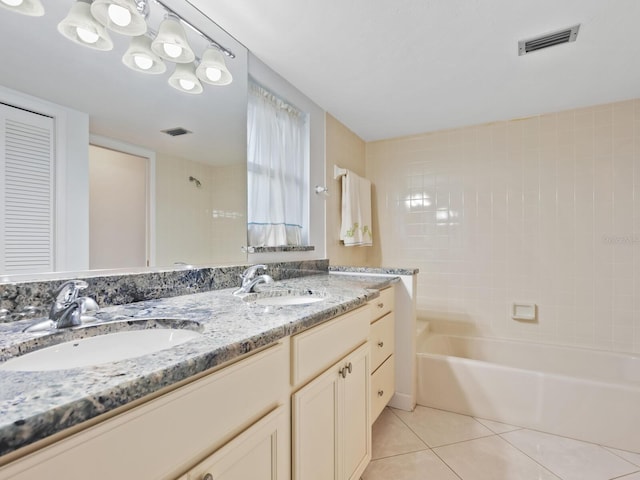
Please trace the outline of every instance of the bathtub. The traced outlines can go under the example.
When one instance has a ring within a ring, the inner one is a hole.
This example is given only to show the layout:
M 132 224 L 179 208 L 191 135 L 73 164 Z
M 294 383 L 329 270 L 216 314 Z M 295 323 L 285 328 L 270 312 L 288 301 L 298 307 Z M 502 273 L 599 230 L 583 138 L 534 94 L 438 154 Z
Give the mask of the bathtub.
M 529 428 L 625 450 L 640 452 L 640 357 L 630 354 L 621 354 L 578 348 L 494 339 L 445 335 L 422 332 L 417 339 L 417 400 L 418 404 Z

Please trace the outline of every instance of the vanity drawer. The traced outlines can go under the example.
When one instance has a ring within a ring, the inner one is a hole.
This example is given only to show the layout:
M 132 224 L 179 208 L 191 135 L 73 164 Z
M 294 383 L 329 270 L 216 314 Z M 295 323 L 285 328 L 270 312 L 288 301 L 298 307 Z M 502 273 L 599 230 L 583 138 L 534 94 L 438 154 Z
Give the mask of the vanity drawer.
M 395 339 L 394 332 L 394 313 L 389 313 L 376 321 L 371 325 L 370 342 L 372 365 L 372 370 L 375 371 L 385 360 L 390 355 L 394 352 Z
M 389 287 L 381 291 L 379 297 L 372 300 L 368 303 L 373 307 L 372 317 L 371 320 L 374 321 L 379 318 L 390 312 L 394 309 L 394 300 L 395 292 L 393 287 Z
M 292 337 L 292 355 L 291 382 L 293 386 L 297 386 L 315 377 L 366 341 L 369 335 L 370 323 L 370 311 L 367 305 L 352 312 L 347 313 Z
M 392 355 L 371 375 L 371 387 L 370 391 L 371 399 L 371 423 L 373 424 L 390 400 L 394 393 L 395 388 L 394 361 L 394 356 Z

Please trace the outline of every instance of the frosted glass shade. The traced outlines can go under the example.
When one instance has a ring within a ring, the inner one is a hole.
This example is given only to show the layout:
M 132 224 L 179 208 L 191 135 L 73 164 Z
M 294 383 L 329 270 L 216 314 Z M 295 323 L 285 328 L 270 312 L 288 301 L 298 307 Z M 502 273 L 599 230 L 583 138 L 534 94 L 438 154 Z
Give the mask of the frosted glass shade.
M 139 12 L 135 0 L 94 0 L 90 8 L 92 15 L 103 25 L 114 32 L 125 35 L 135 36 L 143 35 L 147 30 L 147 25 L 144 16 Z
M 204 53 L 201 61 L 196 70 L 196 74 L 201 81 L 209 84 L 222 86 L 230 84 L 232 81 L 232 76 L 226 66 L 224 57 L 221 51 L 214 47 L 209 47 Z
M 160 74 L 165 72 L 167 67 L 161 58 L 152 51 L 151 46 L 151 39 L 145 35 L 133 37 L 129 47 L 123 56 L 122 61 L 128 67 L 139 72 L 151 74 Z
M 184 29 L 179 20 L 174 16 L 168 15 L 160 25 L 158 33 L 156 37 L 152 42 L 152 51 L 162 58 L 177 63 L 191 63 L 195 59 L 195 55 L 188 43 Z
M 185 93 L 194 94 L 202 94 L 203 88 L 195 72 L 195 67 L 193 63 L 188 64 L 177 64 L 175 70 L 168 80 L 168 83 L 174 88 Z
M 8 0 L 6 1 L 0 0 L 0 7 L 2 7 L 13 12 L 29 16 L 40 16 L 44 15 L 45 11 L 43 6 L 40 0 Z
M 77 1 L 71 8 L 68 15 L 58 25 L 58 31 L 64 36 L 75 43 L 98 50 L 107 51 L 113 49 L 113 43 L 104 26 L 95 20 L 91 13 L 89 4 L 83 1 Z

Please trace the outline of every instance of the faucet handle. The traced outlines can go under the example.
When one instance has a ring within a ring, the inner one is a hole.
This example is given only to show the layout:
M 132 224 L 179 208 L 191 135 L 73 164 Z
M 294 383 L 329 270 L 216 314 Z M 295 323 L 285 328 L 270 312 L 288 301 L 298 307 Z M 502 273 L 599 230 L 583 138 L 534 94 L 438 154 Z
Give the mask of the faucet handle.
M 82 280 L 71 280 L 62 284 L 58 290 L 56 294 L 56 302 L 66 304 L 73 302 L 77 298 L 80 291 L 88 287 L 88 283 Z
M 251 280 L 255 275 L 258 269 L 261 269 L 266 271 L 268 269 L 267 265 L 262 264 L 259 264 L 248 267 L 243 273 L 241 277 L 245 280 Z

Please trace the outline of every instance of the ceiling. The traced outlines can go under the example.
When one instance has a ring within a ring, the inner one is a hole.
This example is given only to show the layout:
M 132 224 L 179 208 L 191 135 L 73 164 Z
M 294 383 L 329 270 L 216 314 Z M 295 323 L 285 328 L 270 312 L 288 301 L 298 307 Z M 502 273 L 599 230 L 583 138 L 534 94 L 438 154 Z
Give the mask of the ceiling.
M 640 40 L 638 36 L 640 16 L 640 0 L 271 0 L 189 0 L 242 43 L 259 58 L 365 140 L 369 141 L 486 122 L 515 118 L 626 99 L 640 97 Z M 524 56 L 518 56 L 518 41 L 580 23 L 581 28 L 576 42 L 547 49 Z

